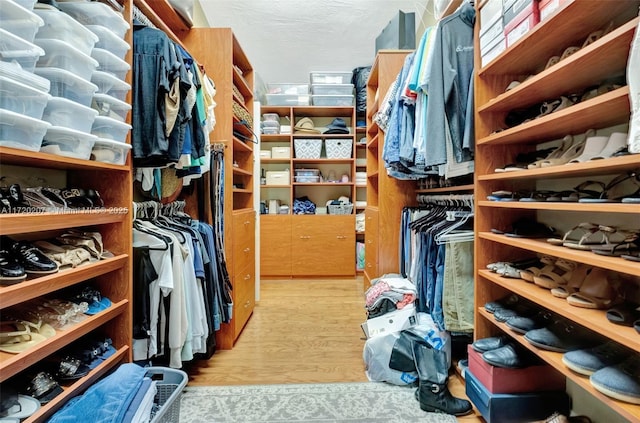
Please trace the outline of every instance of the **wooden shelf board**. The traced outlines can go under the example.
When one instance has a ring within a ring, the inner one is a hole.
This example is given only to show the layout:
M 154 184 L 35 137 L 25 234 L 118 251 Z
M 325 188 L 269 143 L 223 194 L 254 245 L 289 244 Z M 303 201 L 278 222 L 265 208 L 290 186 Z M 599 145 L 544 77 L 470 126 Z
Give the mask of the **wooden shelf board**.
M 121 314 L 126 312 L 130 305 L 128 300 L 123 300 L 118 302 L 113 302 L 111 306 L 105 311 L 95 315 L 89 316 L 81 322 L 72 326 L 65 330 L 58 330 L 55 336 L 46 340 L 19 354 L 12 354 L 0 352 L 0 381 L 3 381 L 15 375 L 27 367 L 34 365 L 48 356 L 53 351 L 59 350 L 67 345 L 92 331 Z
M 291 188 L 291 187 L 290 183 L 289 185 L 261 185 L 261 188 Z
M 233 188 L 232 191 L 235 194 L 249 194 L 253 192 L 252 189 L 240 188 Z
M 313 117 L 347 117 L 351 118 L 353 114 L 354 108 L 353 106 L 343 106 L 339 107 L 327 106 L 292 106 L 294 117 L 300 117 L 304 116 Z M 343 135 L 349 135 L 348 133 Z
M 537 143 L 562 137 L 568 134 L 580 134 L 591 128 L 598 129 L 620 124 L 627 123 L 630 110 L 628 95 L 630 89 L 626 86 L 583 102 L 578 103 L 565 109 L 531 121 L 482 138 L 477 141 L 477 145 L 485 145 Z
M 241 140 L 235 137 L 233 137 L 233 141 L 234 151 L 236 151 L 248 153 L 252 153 L 253 151 L 253 147 L 251 142 L 244 142 Z
M 490 313 L 481 308 L 479 314 L 516 340 L 523 346 L 538 356 L 568 378 L 574 382 L 611 409 L 630 421 L 638 421 L 640 418 L 640 406 L 618 401 L 601 393 L 592 387 L 588 377 L 575 373 L 565 366 L 562 360 L 562 353 L 553 352 L 540 349 L 534 346 L 527 341 L 524 336 L 511 331 L 506 324 L 497 322 Z
M 260 163 L 267 164 L 287 164 L 289 163 L 291 159 L 289 158 L 276 159 L 270 158 L 260 158 Z
M 634 275 L 638 275 L 638 264 L 634 262 L 618 257 L 611 257 L 599 255 L 588 251 L 582 251 L 560 246 L 555 246 L 544 241 L 534 239 L 522 238 L 514 238 L 499 234 L 495 234 L 490 232 L 481 232 L 477 234 L 479 238 L 527 250 L 538 253 L 566 259 L 580 263 L 603 268 L 618 272 Z
M 415 189 L 416 193 L 435 193 L 450 192 L 454 192 L 469 191 L 474 189 L 474 184 L 465 185 L 446 187 L 426 189 Z
M 0 147 L 0 157 L 2 157 L 2 163 L 20 166 L 34 167 L 51 169 L 74 170 L 103 170 L 129 172 L 131 169 L 129 165 L 117 165 L 87 160 L 78 159 L 66 157 L 40 152 L 36 152 L 5 147 Z
M 368 126 L 367 133 L 369 136 L 373 137 L 379 134 L 379 128 L 376 122 L 370 122 L 370 125 Z
M 638 205 L 627 203 L 586 203 L 564 202 L 507 202 L 483 200 L 476 203 L 479 207 L 488 207 L 514 209 L 544 210 L 583 212 L 618 213 L 623 213 L 638 214 Z
M 128 219 L 128 213 L 115 213 L 121 209 L 114 209 L 96 210 L 89 210 L 72 212 L 68 210 L 63 213 L 38 213 L 12 214 L 0 215 L 0 227 L 3 235 L 40 232 L 50 230 L 54 230 L 74 227 L 100 225 L 104 224 L 124 222 Z
M 291 134 L 261 134 L 260 138 L 262 142 L 290 142 L 290 140 Z
M 243 75 L 233 66 L 233 82 L 243 95 L 245 97 L 245 101 L 252 98 L 253 94 L 250 88 L 248 83 Z
M 295 182 L 291 185 L 296 186 L 303 186 L 324 187 L 345 186 L 352 186 L 355 184 L 351 183 L 344 183 L 340 182 L 332 183 L 328 182 L 314 183 L 305 183 Z
M 324 158 L 316 159 L 294 158 L 293 160 L 294 164 L 299 164 L 303 163 L 310 164 L 348 164 L 354 160 L 350 158 L 342 159 L 332 159 Z
M 378 175 L 379 175 L 379 171 L 376 170 L 368 174 L 367 177 L 369 179 L 377 179 Z
M 234 175 L 251 176 L 253 175 L 253 172 L 240 168 L 233 167 L 233 173 Z
M 366 145 L 367 149 L 376 149 L 378 148 L 379 138 L 379 134 L 376 134 Z
M 109 370 L 119 363 L 125 360 L 129 352 L 129 347 L 125 346 L 120 348 L 111 356 L 106 359 L 95 368 L 90 371 L 88 375 L 76 381 L 71 385 L 64 388 L 64 392 L 56 397 L 48 403 L 42 406 L 32 415 L 22 422 L 25 423 L 31 423 L 43 421 L 52 415 L 67 401 L 71 398 L 80 394 L 93 384 Z
M 32 279 L 26 280 L 17 284 L 0 287 L 0 309 L 12 306 L 47 294 L 55 291 L 107 273 L 123 267 L 128 264 L 128 254 L 123 254 L 93 263 L 89 263 L 75 268 L 62 270 L 56 273 Z

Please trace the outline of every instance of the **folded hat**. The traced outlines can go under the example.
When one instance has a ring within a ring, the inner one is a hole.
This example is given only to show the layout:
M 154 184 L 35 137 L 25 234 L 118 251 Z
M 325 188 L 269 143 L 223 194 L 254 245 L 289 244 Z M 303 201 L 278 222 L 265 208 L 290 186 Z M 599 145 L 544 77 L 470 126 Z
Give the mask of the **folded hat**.
M 335 118 L 327 128 L 328 129 L 324 131 L 324 134 L 347 134 L 349 133 L 349 129 L 346 124 L 344 120 L 341 118 Z
M 314 122 L 309 118 L 308 117 L 304 117 L 298 121 L 294 128 L 296 133 L 310 133 L 319 134 L 320 132 L 319 130 L 315 128 Z

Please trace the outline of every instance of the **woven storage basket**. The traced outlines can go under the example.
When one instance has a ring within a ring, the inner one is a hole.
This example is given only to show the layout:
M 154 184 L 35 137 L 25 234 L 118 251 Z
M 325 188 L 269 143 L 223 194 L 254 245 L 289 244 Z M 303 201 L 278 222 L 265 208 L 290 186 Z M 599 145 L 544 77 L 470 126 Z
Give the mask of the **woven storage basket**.
M 327 206 L 328 212 L 328 214 L 333 215 L 344 215 L 351 214 L 353 210 L 353 204 L 347 204 L 331 205 L 331 204 Z
M 232 107 L 234 116 L 238 119 L 242 121 L 242 120 L 246 121 L 249 126 L 249 127 L 253 127 L 253 119 L 250 113 L 236 101 L 234 99 Z
M 322 145 L 322 139 L 295 138 L 294 141 L 294 150 L 296 158 L 314 159 L 318 159 L 321 157 Z
M 329 159 L 347 159 L 352 157 L 352 149 L 353 139 L 325 139 L 325 145 L 326 157 Z
M 245 103 L 245 99 L 243 95 L 242 95 L 240 91 L 235 84 L 234 86 L 233 84 L 232 90 L 235 95 L 243 102 L 241 103 Z

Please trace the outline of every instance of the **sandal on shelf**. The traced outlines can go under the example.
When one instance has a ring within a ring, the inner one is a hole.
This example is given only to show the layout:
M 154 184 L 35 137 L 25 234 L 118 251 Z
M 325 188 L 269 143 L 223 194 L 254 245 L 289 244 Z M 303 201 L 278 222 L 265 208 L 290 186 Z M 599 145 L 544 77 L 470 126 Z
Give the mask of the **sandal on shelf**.
M 504 233 L 507 237 L 520 238 L 547 238 L 555 235 L 555 229 L 543 223 L 528 219 L 521 219 L 513 223 L 511 232 Z
M 564 234 L 563 238 L 549 238 L 545 241 L 553 245 L 563 246 L 566 243 L 583 243 L 587 244 L 590 242 L 589 239 L 585 239 L 585 237 L 590 237 L 599 230 L 599 226 L 600 225 L 588 222 L 584 222 L 575 226 Z M 601 244 L 603 240 L 598 240 L 597 243 Z
M 590 250 L 599 255 L 618 257 L 624 254 L 632 254 L 640 251 L 640 233 L 631 233 L 619 243 L 610 243 L 603 245 L 597 245 L 592 247 Z
M 611 180 L 608 184 L 606 184 L 598 197 L 592 198 L 581 198 L 578 202 L 589 203 L 600 203 L 619 202 L 624 198 L 628 196 L 629 189 L 626 189 L 627 193 L 623 193 L 624 188 L 623 187 L 625 181 L 632 181 L 635 185 L 636 193 L 640 191 L 639 172 L 637 171 L 631 171 L 617 176 Z
M 66 356 L 66 357 L 60 360 L 57 366 L 56 377 L 60 380 L 76 380 L 83 377 L 87 375 L 91 370 L 88 365 L 85 364 L 78 358 L 70 356 Z
M 582 264 L 576 267 L 572 272 L 571 276 L 565 284 L 561 284 L 556 287 L 551 289 L 551 294 L 555 297 L 565 299 L 570 295 L 574 293 L 578 292 L 582 284 L 586 278 L 592 270 L 592 267 Z
M 24 322 L 20 321 L 4 321 L 0 323 L 0 351 L 1 351 L 13 354 L 17 354 L 27 350 L 47 339 L 45 336 L 36 332 L 32 332 L 30 326 Z
M 561 61 L 571 56 L 580 50 L 582 48 L 575 46 L 569 46 L 571 47 L 567 47 L 563 52 L 560 58 L 560 62 Z
M 561 156 L 554 158 L 544 160 L 540 163 L 540 167 L 542 168 L 566 164 L 571 160 L 579 156 L 583 153 L 585 145 L 585 141 L 577 141 L 572 144 L 565 150 Z
M 583 182 L 574 188 L 574 189 L 569 195 L 562 197 L 562 201 L 567 202 L 578 202 L 586 198 L 599 198 L 604 191 L 606 186 L 603 182 L 597 181 L 588 180 Z M 589 189 L 591 188 L 600 188 L 599 190 Z
M 542 163 L 546 160 L 553 159 L 559 157 L 571 146 L 572 142 L 572 137 L 568 135 L 564 137 L 560 145 L 551 151 L 545 158 L 536 160 L 528 164 L 528 169 L 533 169 L 540 168 Z
M 537 275 L 533 277 L 534 284 L 545 289 L 552 289 L 562 285 L 567 285 L 577 265 L 575 262 L 563 259 L 558 259 L 551 270 L 542 271 Z
M 566 96 L 562 96 L 558 99 L 543 102 L 540 108 L 540 113 L 535 117 L 538 118 L 543 117 L 550 114 L 567 108 L 575 104 L 576 103 Z
M 101 233 L 99 232 L 91 232 L 72 229 L 57 237 L 59 241 L 65 244 L 77 246 L 84 248 L 90 252 L 93 258 L 97 259 L 101 259 L 114 257 L 113 253 L 104 249 L 104 245 Z
M 550 271 L 554 266 L 555 261 L 555 257 L 545 255 L 540 258 L 540 264 L 531 266 L 521 270 L 520 275 L 521 279 L 533 283 L 534 281 L 534 277 L 538 275 L 543 271 Z
M 26 388 L 26 393 L 39 401 L 42 405 L 46 404 L 63 392 L 62 388 L 54 378 L 47 372 L 41 371 L 36 374 L 29 382 L 28 386 Z
M 582 45 L 582 49 L 592 44 L 597 41 L 601 38 L 606 35 L 613 30 L 614 27 L 613 22 L 610 22 L 606 28 L 599 30 L 594 31 L 589 34 L 585 40 Z
M 582 308 L 597 309 L 604 309 L 612 307 L 618 300 L 617 292 L 616 288 L 611 280 L 612 278 L 610 272 L 605 269 L 599 268 L 594 268 L 585 279 L 580 287 L 579 291 L 572 294 L 567 297 L 567 302 L 571 305 Z
M 624 259 L 629 261 L 640 262 L 640 251 L 639 253 L 627 254 L 622 254 L 620 257 Z
M 606 311 L 606 316 L 609 322 L 620 325 L 625 326 L 632 327 L 634 322 L 640 318 L 640 305 L 635 303 L 628 302 L 624 302 Z
M 619 242 L 611 242 L 611 235 L 618 233 L 623 234 L 623 232 L 619 232 L 617 228 L 611 226 L 599 225 L 596 231 L 588 232 L 577 242 L 571 241 L 562 243 L 564 247 L 566 247 L 577 250 L 590 251 L 596 248 L 603 248 Z M 624 236 L 626 237 L 626 232 Z
M 528 196 L 522 196 L 519 201 L 522 202 L 544 202 L 549 201 L 548 199 L 552 196 L 557 195 L 557 192 L 548 190 L 537 190 L 535 191 L 531 191 Z

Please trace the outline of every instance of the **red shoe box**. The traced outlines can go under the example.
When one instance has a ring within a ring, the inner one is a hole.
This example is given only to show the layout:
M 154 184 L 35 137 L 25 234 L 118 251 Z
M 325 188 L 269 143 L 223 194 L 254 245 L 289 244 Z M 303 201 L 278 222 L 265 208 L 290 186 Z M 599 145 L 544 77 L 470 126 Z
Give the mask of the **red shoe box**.
M 477 352 L 469 344 L 468 353 L 469 369 L 475 376 L 487 389 L 490 393 L 517 393 L 558 390 L 565 390 L 565 377 L 549 365 L 537 365 L 519 369 L 502 368 L 493 366 L 483 360 L 482 354 Z
M 538 4 L 535 0 L 525 1 L 525 6 L 511 19 L 507 20 L 507 13 L 505 10 L 504 30 L 507 41 L 507 46 L 508 48 L 530 31 L 533 27 L 539 23 L 540 19 Z M 522 2 L 516 2 L 511 11 Z

